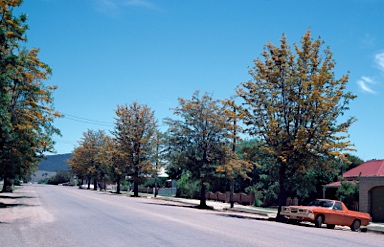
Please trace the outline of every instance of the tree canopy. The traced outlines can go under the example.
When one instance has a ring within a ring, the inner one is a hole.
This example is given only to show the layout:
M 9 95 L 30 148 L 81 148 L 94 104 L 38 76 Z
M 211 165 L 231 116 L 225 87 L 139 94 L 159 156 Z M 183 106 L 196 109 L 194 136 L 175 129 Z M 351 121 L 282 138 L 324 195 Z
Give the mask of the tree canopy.
M 201 182 L 200 207 L 206 207 L 206 201 L 205 197 L 206 183 L 210 182 L 216 176 L 218 172 L 226 172 L 227 175 L 234 176 L 233 172 L 234 166 L 241 166 L 240 161 L 232 150 L 232 146 L 228 146 L 229 138 L 234 136 L 229 134 L 232 128 L 228 121 L 228 114 L 226 111 L 226 106 L 222 101 L 216 100 L 206 93 L 200 97 L 199 91 L 196 91 L 190 100 L 179 98 L 179 106 L 173 109 L 177 119 L 166 118 L 165 123 L 169 125 L 168 136 L 168 148 L 171 169 L 176 167 L 185 172 L 189 172 L 191 178 Z
M 79 142 L 79 146 L 75 148 L 72 154 L 72 158 L 68 161 L 69 165 L 77 176 L 82 179 L 86 179 L 88 183 L 88 189 L 90 189 L 91 178 L 93 179 L 94 185 L 94 189 L 97 190 L 97 184 L 98 180 L 102 179 L 107 173 L 107 165 L 105 161 L 99 158 L 99 154 L 103 148 L 108 142 L 108 137 L 103 130 L 89 130 L 83 133 L 83 138 Z
M 141 177 L 149 173 L 153 173 L 154 167 L 151 161 L 151 156 L 153 148 L 152 141 L 155 137 L 155 132 L 157 127 L 157 123 L 152 110 L 146 105 L 139 104 L 139 103 L 135 101 L 130 104 L 132 105 L 118 106 L 116 113 L 117 116 L 115 129 L 112 133 L 115 137 L 118 144 L 121 161 L 125 163 L 127 174 L 133 178 L 134 186 L 134 196 L 138 196 L 138 186 Z
M 319 39 L 313 40 L 309 29 L 300 41 L 301 45 L 295 43 L 293 52 L 287 42 L 287 38 L 283 35 L 279 47 L 267 42 L 262 55 L 263 59 L 254 60 L 255 66 L 248 71 L 253 80 L 242 83 L 237 90 L 237 94 L 243 101 L 245 123 L 247 127 L 246 131 L 252 136 L 260 138 L 263 149 L 274 157 L 275 163 L 271 167 L 277 166 L 279 177 L 279 209 L 284 205 L 287 195 L 286 189 L 290 186 L 291 178 L 301 173 L 305 173 L 313 167 L 328 166 L 318 157 L 346 159 L 346 152 L 353 150 L 352 145 L 348 139 L 347 130 L 356 119 L 350 118 L 344 121 L 340 117 L 348 108 L 348 103 L 356 96 L 345 91 L 348 80 L 348 74 L 336 80 L 333 70 L 335 65 L 330 48 L 322 49 L 324 42 Z
M 5 0 L 0 2 L 1 17 L 0 22 L 0 136 L 0 179 L 3 178 L 5 182 L 3 190 L 9 190 L 9 180 L 17 176 L 26 176 L 37 167 L 38 163 L 45 153 L 53 150 L 53 144 L 52 135 L 56 134 L 60 134 L 59 130 L 53 126 L 54 119 L 62 115 L 54 110 L 52 92 L 57 88 L 54 86 L 48 86 L 44 85 L 43 81 L 48 79 L 51 72 L 49 66 L 41 61 L 38 57 L 39 50 L 35 48 L 28 49 L 21 45 L 26 42 L 26 15 L 14 16 L 13 9 L 21 5 L 22 0 Z

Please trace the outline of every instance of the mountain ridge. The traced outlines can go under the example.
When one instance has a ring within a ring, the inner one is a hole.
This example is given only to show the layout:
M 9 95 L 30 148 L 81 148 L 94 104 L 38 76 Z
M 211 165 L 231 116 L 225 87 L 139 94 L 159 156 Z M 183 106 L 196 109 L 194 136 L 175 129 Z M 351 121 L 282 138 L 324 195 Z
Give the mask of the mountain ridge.
M 61 154 L 51 155 L 47 155 L 45 159 L 42 159 L 39 165 L 38 170 L 54 172 L 56 172 L 60 170 L 68 170 L 70 169 L 66 161 L 67 160 L 73 157 L 71 153 L 66 153 L 68 154 Z

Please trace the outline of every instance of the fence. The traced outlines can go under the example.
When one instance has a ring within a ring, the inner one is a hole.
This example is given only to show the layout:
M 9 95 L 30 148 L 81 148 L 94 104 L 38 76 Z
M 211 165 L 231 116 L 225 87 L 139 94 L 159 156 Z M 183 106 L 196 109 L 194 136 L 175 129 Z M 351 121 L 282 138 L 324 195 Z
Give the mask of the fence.
M 234 202 L 237 203 L 244 205 L 253 205 L 254 203 L 255 198 L 253 194 L 239 193 L 234 193 Z M 209 200 L 221 201 L 222 202 L 229 203 L 230 201 L 230 193 L 229 191 L 224 193 L 220 192 L 210 192 L 206 193 L 206 199 Z

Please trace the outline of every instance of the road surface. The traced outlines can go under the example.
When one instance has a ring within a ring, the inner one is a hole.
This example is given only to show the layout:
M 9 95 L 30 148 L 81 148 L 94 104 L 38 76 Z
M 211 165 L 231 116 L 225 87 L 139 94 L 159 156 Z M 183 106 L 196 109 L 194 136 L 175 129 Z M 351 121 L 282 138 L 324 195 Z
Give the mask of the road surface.
M 324 228 L 318 229 L 311 225 L 305 226 L 290 225 L 261 219 L 254 215 L 237 214 L 233 213 L 208 210 L 200 210 L 181 204 L 150 198 L 136 198 L 108 193 L 83 190 L 71 187 L 40 185 L 25 185 L 13 193 L 0 193 L 0 247 L 39 246 L 61 246 L 65 247 L 78 246 L 84 247 L 91 246 L 197 246 L 260 246 L 264 247 L 293 246 L 328 246 L 346 246 L 350 247 L 359 246 L 371 246 L 382 247 L 384 242 L 384 235 L 372 233 L 353 232 L 346 228 L 337 227 L 333 230 Z

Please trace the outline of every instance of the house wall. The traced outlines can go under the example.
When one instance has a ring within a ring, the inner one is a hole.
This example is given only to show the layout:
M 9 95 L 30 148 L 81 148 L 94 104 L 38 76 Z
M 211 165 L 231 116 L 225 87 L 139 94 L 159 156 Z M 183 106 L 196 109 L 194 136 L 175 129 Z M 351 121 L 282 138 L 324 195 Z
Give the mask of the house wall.
M 371 215 L 371 208 L 372 198 L 370 198 L 370 193 L 373 188 L 377 187 L 384 186 L 384 177 L 360 177 L 359 186 L 359 205 L 360 211 L 370 213 Z

